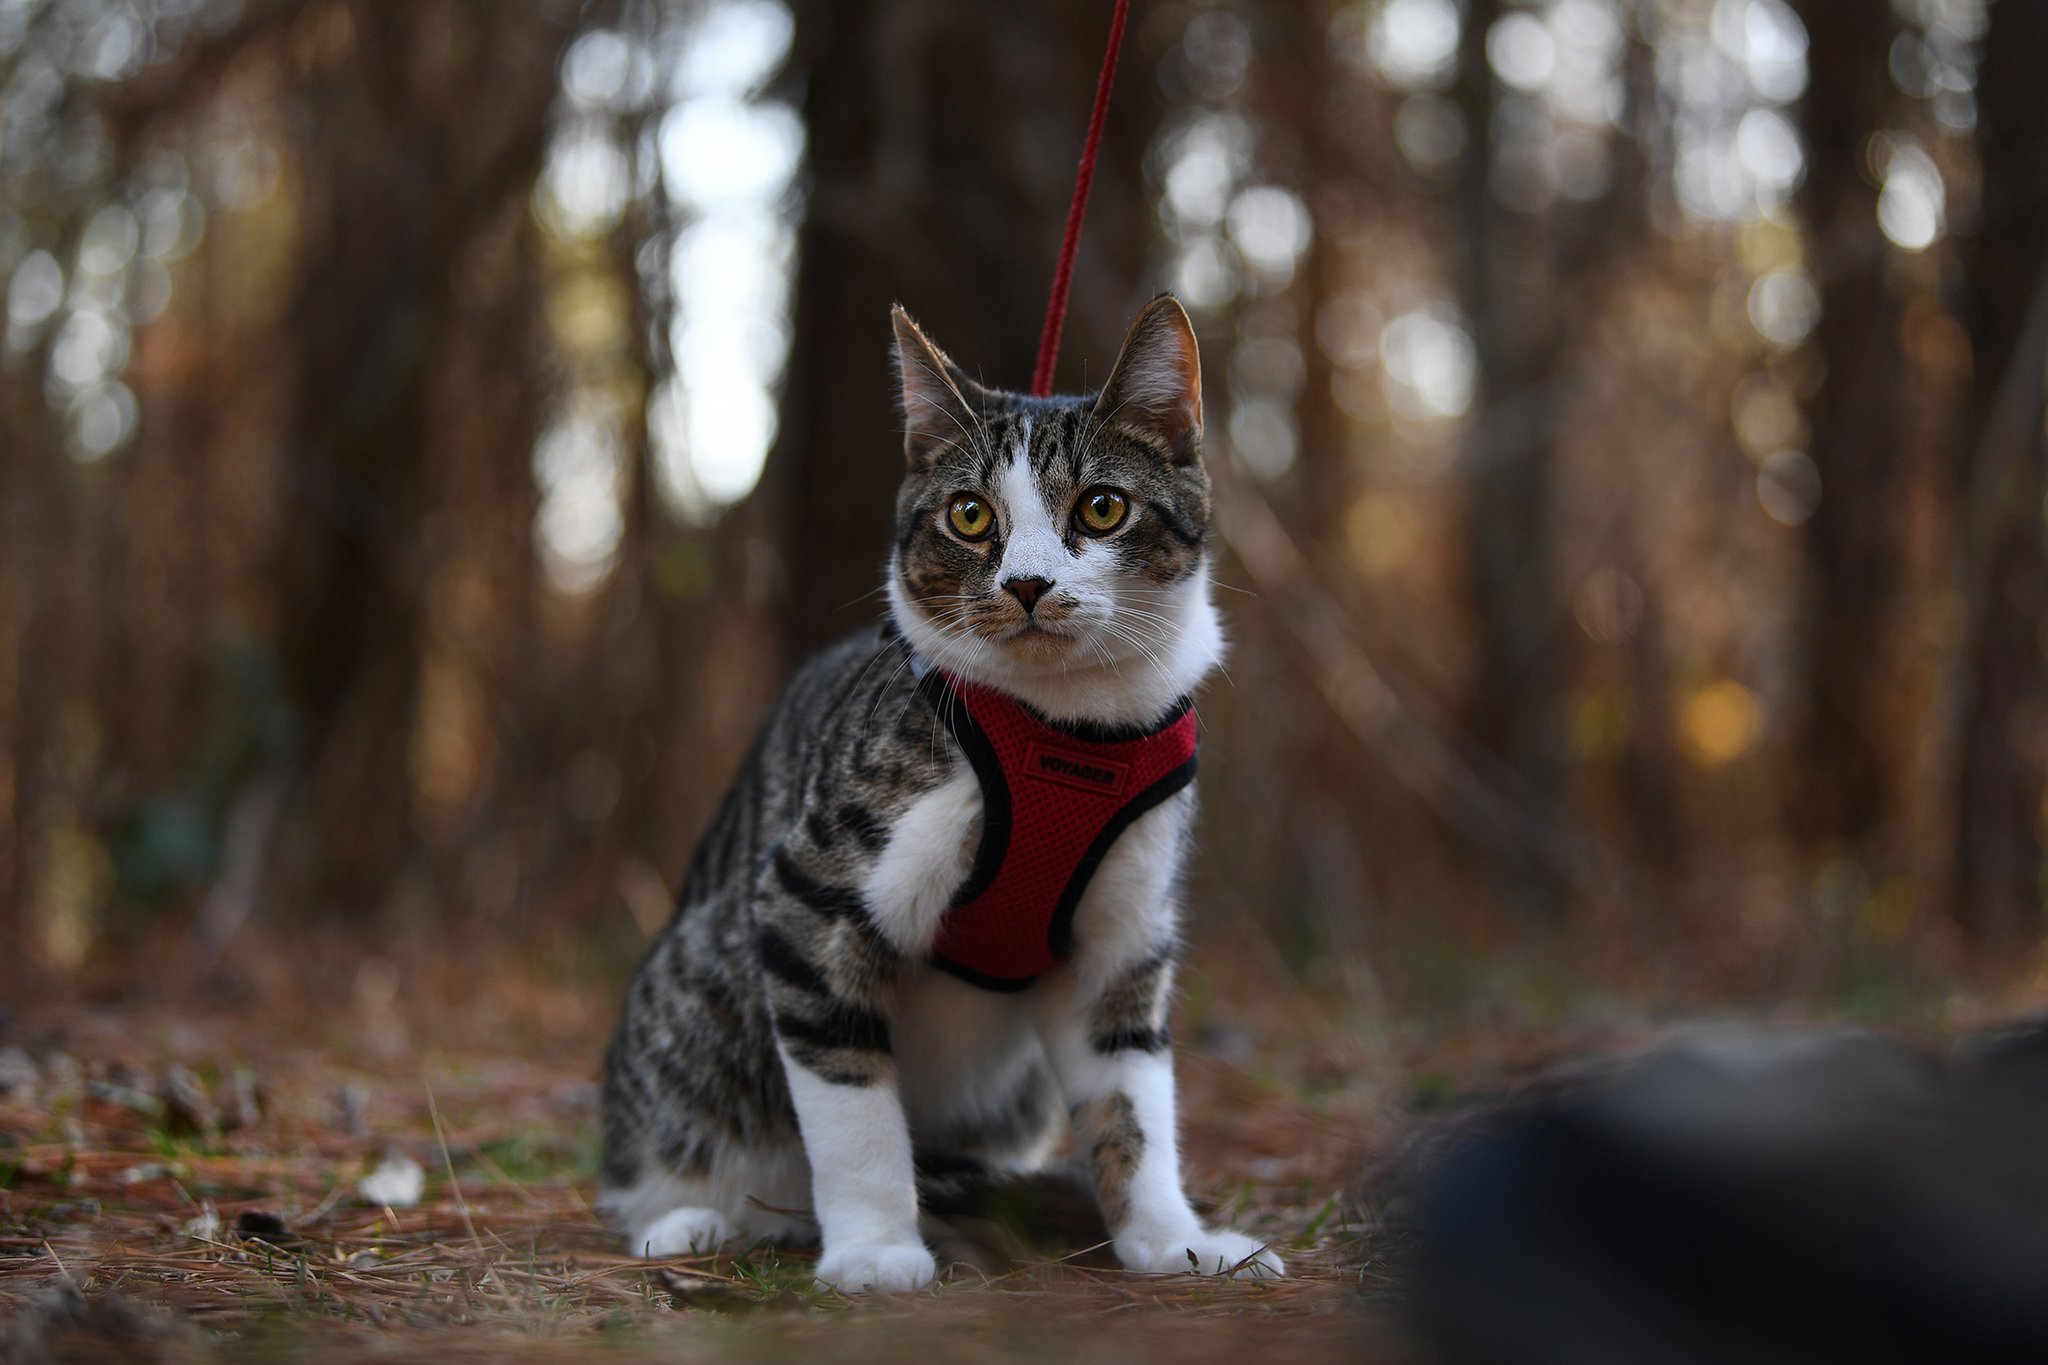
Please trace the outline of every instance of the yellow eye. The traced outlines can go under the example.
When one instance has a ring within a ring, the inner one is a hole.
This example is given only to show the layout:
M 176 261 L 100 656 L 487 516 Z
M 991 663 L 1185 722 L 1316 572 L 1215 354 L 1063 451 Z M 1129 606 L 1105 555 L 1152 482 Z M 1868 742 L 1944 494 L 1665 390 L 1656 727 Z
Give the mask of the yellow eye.
M 1077 513 L 1082 529 L 1089 534 L 1100 535 L 1115 530 L 1124 520 L 1128 511 L 1128 500 L 1122 492 L 1106 486 L 1097 486 L 1084 492 L 1078 504 Z
M 962 493 L 953 497 L 948 512 L 948 518 L 953 531 L 965 540 L 977 541 L 986 537 L 993 531 L 995 522 L 993 511 L 985 500 L 975 495 Z

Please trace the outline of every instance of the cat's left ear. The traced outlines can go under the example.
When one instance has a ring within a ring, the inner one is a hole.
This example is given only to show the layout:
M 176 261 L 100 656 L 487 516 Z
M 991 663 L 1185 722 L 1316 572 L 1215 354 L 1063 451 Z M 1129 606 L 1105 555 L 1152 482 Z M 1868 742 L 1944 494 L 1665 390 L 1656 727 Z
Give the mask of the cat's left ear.
M 1176 466 L 1200 461 L 1203 423 L 1199 353 L 1192 325 L 1182 306 L 1170 295 L 1161 295 L 1148 304 L 1133 324 L 1093 412 L 1097 419 L 1129 428 L 1156 441 Z

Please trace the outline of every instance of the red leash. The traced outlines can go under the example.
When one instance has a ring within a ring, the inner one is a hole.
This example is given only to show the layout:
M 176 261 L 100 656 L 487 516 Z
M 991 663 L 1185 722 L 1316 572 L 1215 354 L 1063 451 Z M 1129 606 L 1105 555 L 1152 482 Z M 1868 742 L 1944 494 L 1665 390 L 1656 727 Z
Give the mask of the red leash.
M 1060 251 L 1031 386 L 1032 396 L 1043 397 L 1051 395 L 1055 364 L 1070 292 L 1073 263 L 1096 163 L 1129 6 L 1129 0 L 1116 0 L 1104 62 L 1100 73 L 1094 103 Z

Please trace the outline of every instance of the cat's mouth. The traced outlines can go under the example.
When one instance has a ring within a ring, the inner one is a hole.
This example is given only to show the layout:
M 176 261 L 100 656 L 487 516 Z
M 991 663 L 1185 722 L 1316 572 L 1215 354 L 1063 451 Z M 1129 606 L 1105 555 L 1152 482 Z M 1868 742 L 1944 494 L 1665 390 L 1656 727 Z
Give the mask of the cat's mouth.
M 1001 638 L 1000 644 L 1050 652 L 1067 647 L 1077 638 L 1070 632 L 1032 618 L 1021 623 Z

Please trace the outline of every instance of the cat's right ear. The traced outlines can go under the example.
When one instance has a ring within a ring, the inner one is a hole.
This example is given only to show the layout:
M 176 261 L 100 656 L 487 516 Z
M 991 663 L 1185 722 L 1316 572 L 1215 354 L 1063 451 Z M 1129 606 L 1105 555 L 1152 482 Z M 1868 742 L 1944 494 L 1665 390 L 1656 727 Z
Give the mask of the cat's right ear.
M 895 360 L 900 386 L 900 406 L 904 424 L 906 460 L 912 470 L 928 469 L 949 446 L 972 442 L 984 391 L 928 338 L 899 303 L 892 308 Z

